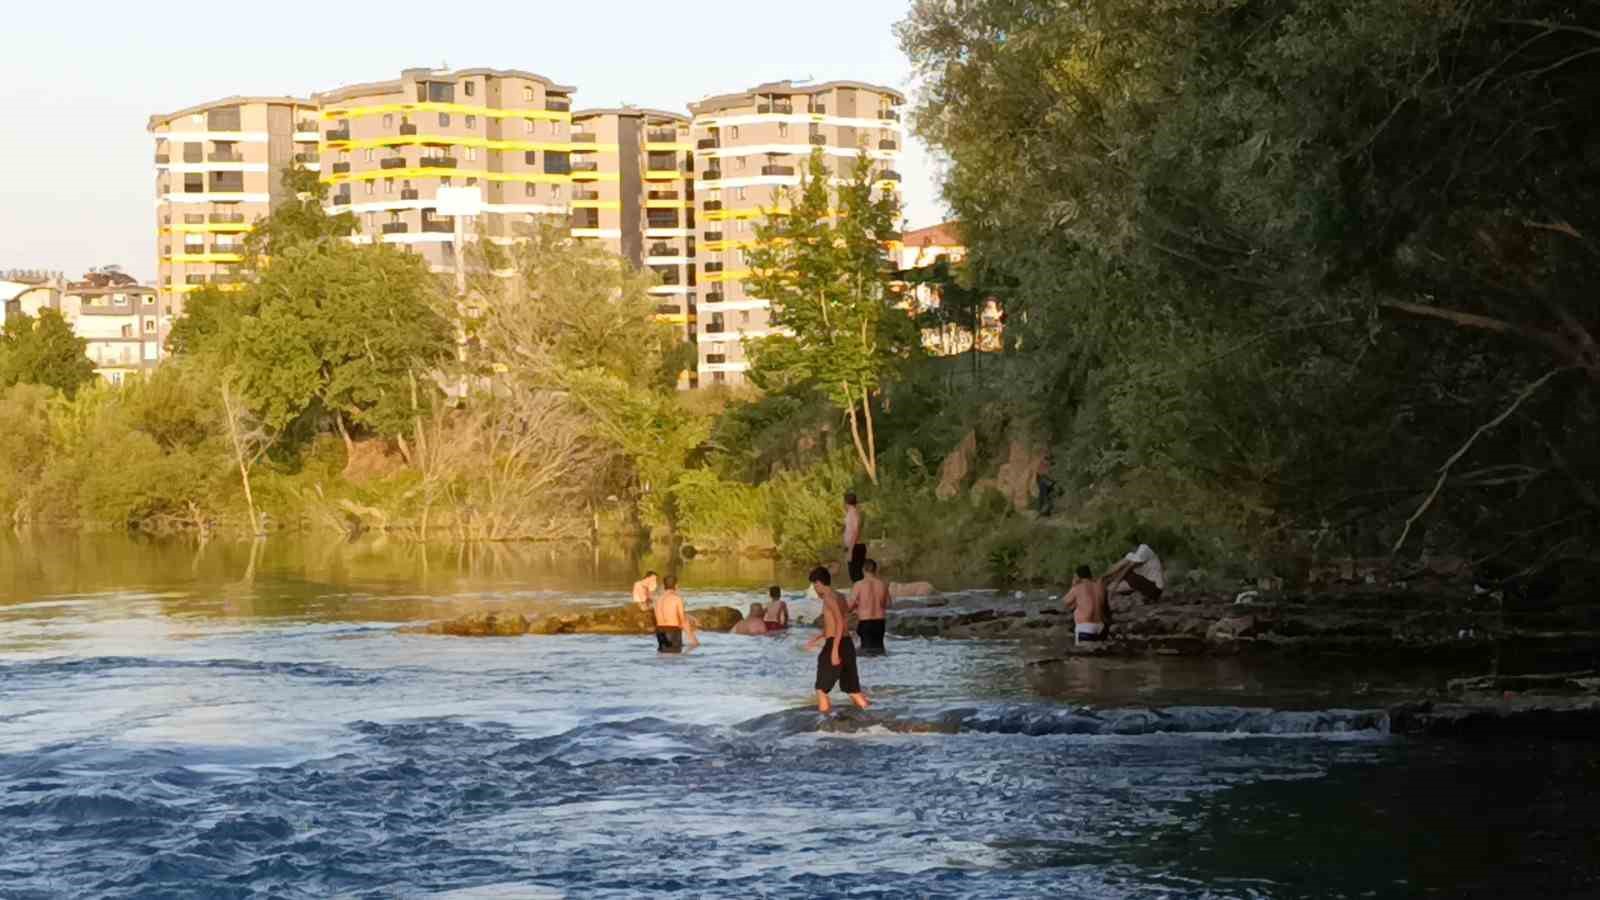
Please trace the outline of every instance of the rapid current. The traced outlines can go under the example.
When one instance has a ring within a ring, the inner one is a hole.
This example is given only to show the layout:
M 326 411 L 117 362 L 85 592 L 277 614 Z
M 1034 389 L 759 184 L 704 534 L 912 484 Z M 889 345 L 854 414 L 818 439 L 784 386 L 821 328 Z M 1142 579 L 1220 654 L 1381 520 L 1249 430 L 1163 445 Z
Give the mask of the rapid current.
M 862 678 L 877 707 L 821 717 L 810 707 L 814 657 L 801 649 L 809 630 L 776 639 L 709 634 L 697 652 L 660 658 L 647 637 L 584 636 L 470 639 L 403 634 L 395 626 L 496 603 L 525 610 L 621 603 L 637 560 L 574 568 L 536 561 L 477 568 L 465 560 L 374 567 L 371 557 L 283 555 L 152 547 L 53 550 L 0 543 L 0 897 L 617 897 L 676 892 L 687 896 L 1020 897 L 1231 897 L 1600 896 L 1600 770 L 1592 746 L 1566 743 L 1450 743 L 1392 738 L 1380 705 L 1343 683 L 1308 695 L 1306 671 L 1283 674 L 1295 691 L 1275 692 L 1273 674 L 1125 663 L 1039 674 L 1016 643 L 891 639 L 888 656 L 863 659 Z M 791 575 L 690 569 L 684 573 L 690 605 L 745 604 L 774 576 L 797 598 L 802 587 Z

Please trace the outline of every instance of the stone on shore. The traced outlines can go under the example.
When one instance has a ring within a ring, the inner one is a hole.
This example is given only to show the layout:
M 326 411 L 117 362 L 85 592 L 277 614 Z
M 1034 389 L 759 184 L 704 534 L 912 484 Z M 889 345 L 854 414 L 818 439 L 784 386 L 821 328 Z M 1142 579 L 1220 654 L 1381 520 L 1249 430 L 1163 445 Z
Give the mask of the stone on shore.
M 910 583 L 891 582 L 889 586 L 890 597 L 893 599 L 929 597 L 937 592 L 933 585 L 928 581 L 908 582 Z
M 588 611 L 546 614 L 532 619 L 515 612 L 476 612 L 421 627 L 402 629 L 407 632 L 454 636 L 487 637 L 568 634 L 648 634 L 655 630 L 653 614 L 632 604 Z M 724 606 L 688 610 L 701 630 L 723 632 L 731 630 L 743 617 L 738 610 Z

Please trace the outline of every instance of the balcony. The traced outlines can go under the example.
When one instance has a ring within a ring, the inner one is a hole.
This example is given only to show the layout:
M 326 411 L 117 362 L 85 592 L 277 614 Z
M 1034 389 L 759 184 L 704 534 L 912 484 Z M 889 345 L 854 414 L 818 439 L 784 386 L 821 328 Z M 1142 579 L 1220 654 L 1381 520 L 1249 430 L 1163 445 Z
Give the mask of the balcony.
M 569 134 L 569 141 L 573 143 L 582 143 L 593 144 L 597 142 L 597 136 L 591 132 L 573 132 Z
M 723 209 L 723 203 L 719 200 L 706 200 L 702 205 L 703 210 L 708 211 L 718 211 Z
M 598 161 L 592 160 L 578 160 L 570 163 L 570 170 L 574 173 L 578 173 L 597 172 L 599 167 Z
M 674 190 L 651 190 L 647 192 L 647 199 L 652 200 L 676 200 L 680 199 L 680 193 Z
M 671 175 L 675 176 L 685 174 L 679 168 L 676 161 L 669 163 L 665 163 L 657 161 L 651 161 L 646 164 L 645 174 L 650 175 Z
M 399 125 L 398 132 L 401 136 L 414 136 L 418 134 L 418 130 L 415 124 L 408 122 L 403 122 Z
M 727 362 L 726 354 L 707 354 L 705 360 L 707 364 L 722 364 Z
M 715 320 L 704 324 L 701 329 L 702 333 L 711 334 L 718 334 L 725 333 L 726 329 L 725 322 Z
M 719 242 L 723 240 L 723 232 L 719 231 L 709 231 L 704 233 L 703 237 L 706 242 Z
M 401 200 L 407 200 L 414 201 L 419 199 L 419 191 L 415 189 L 403 189 L 401 192 Z
M 166 153 L 157 153 L 155 156 L 155 163 L 161 165 L 170 164 L 170 154 Z
M 408 223 L 402 222 L 389 222 L 381 224 L 381 232 L 386 235 L 390 234 L 405 233 L 409 232 L 409 227 Z
M 819 103 L 813 103 L 809 112 L 814 115 L 826 115 L 827 111 L 827 105 Z
M 400 169 L 407 167 L 407 160 L 403 157 L 390 157 L 380 160 L 380 169 Z
M 876 180 L 881 181 L 885 181 L 902 182 L 902 175 L 896 171 L 890 170 L 885 170 L 878 173 Z
M 757 109 L 758 114 L 766 114 L 770 113 L 789 114 L 793 112 L 792 102 L 787 101 L 778 101 L 778 102 L 758 104 Z
M 895 110 L 890 109 L 888 110 L 880 110 L 878 114 L 878 119 L 886 121 L 900 121 L 901 117 L 899 112 Z
M 724 294 L 720 292 L 712 292 L 707 294 L 702 302 L 709 304 L 716 304 L 724 302 L 725 298 Z
M 665 243 L 657 243 L 650 246 L 648 256 L 679 256 L 684 255 L 682 249 Z
M 890 151 L 897 150 L 899 146 L 897 141 L 890 139 L 884 139 L 879 142 L 878 146 L 880 150 Z
M 208 161 L 216 163 L 239 163 L 244 161 L 242 155 L 236 152 L 214 152 L 208 155 Z
M 723 271 L 724 265 L 720 262 L 706 262 L 704 265 L 704 270 L 708 273 Z
M 352 205 L 352 198 L 350 192 L 341 192 L 333 195 L 330 200 L 331 205 L 341 205 L 345 206 Z
M 822 134 L 811 134 L 808 139 L 810 144 L 814 146 L 827 146 L 827 137 Z
M 676 315 L 682 313 L 682 308 L 676 304 L 658 304 L 656 307 L 656 313 L 660 315 Z
M 295 163 L 299 164 L 314 163 L 319 162 L 320 158 L 320 153 L 313 151 L 308 152 L 299 152 L 295 153 L 293 158 Z
M 242 213 L 211 213 L 209 216 L 209 222 L 216 224 L 243 224 L 246 216 Z
M 347 161 L 342 161 L 333 163 L 331 168 L 332 174 L 344 174 L 351 172 L 351 163 Z
M 698 139 L 696 146 L 700 150 L 714 149 L 720 147 L 720 142 L 718 138 L 712 137 Z
M 452 233 L 455 227 L 453 218 L 435 218 L 422 221 L 421 231 L 425 233 Z
M 183 214 L 183 220 L 184 224 L 204 224 L 207 220 L 206 214 Z
M 647 131 L 646 141 L 653 143 L 674 143 L 678 141 L 678 136 L 675 130 L 669 129 Z
M 457 161 L 454 157 L 442 156 L 436 157 L 424 157 L 419 162 L 420 167 L 425 168 L 444 168 L 453 169 L 457 167 Z
M 348 126 L 340 129 L 326 131 L 325 138 L 328 142 L 345 142 L 351 140 L 351 134 Z
M 244 274 L 236 272 L 226 272 L 217 274 L 212 276 L 211 280 L 213 284 L 243 284 L 247 279 Z
M 573 201 L 586 200 L 600 200 L 600 193 L 596 190 L 575 190 L 572 195 Z
M 544 104 L 544 109 L 548 111 L 569 112 L 571 108 L 571 103 L 570 99 L 561 97 L 547 97 Z
M 796 170 L 794 166 L 767 165 L 762 167 L 761 172 L 762 176 L 791 176 L 795 175 Z
M 296 123 L 295 130 L 301 133 L 314 132 L 318 130 L 317 123 L 313 120 L 301 120 Z
M 702 180 L 719 180 L 722 176 L 720 169 L 708 169 L 698 177 Z
M 185 284 L 196 285 L 205 284 L 207 281 L 207 276 L 205 275 L 190 274 L 185 276 Z

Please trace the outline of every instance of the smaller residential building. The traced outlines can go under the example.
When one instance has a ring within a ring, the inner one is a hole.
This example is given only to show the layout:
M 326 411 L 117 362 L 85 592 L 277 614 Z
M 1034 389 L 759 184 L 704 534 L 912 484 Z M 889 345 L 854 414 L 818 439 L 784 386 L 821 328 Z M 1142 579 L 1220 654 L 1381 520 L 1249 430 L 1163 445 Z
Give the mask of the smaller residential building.
M 949 221 L 935 225 L 905 232 L 897 254 L 897 266 L 902 272 L 932 266 L 942 260 L 954 266 L 964 260 L 968 252 L 959 234 L 959 222 Z M 923 346 L 934 355 L 947 355 L 965 352 L 973 347 L 973 335 L 969 329 L 953 325 L 940 328 L 923 328 Z M 980 317 L 978 350 L 1000 350 L 1003 324 L 998 301 L 987 299 Z M 938 290 L 930 285 L 918 285 L 914 287 L 907 286 L 905 305 L 909 314 L 917 315 L 938 309 L 941 301 Z
M 164 347 L 172 321 L 172 313 L 155 286 L 140 285 L 131 277 L 113 270 L 88 273 L 82 281 L 68 282 L 58 273 L 7 273 L 0 281 L 0 300 L 4 301 L 4 319 L 22 315 L 35 319 L 45 309 L 56 311 L 72 329 L 75 335 L 87 341 L 86 354 L 102 377 L 119 385 L 128 375 L 154 368 L 165 355 Z

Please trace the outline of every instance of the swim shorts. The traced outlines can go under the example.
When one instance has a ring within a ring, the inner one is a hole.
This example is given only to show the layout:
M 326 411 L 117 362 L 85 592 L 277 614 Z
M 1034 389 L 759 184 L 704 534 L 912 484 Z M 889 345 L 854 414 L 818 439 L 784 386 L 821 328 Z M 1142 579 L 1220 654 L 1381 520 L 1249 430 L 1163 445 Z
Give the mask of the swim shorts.
M 863 619 L 858 622 L 857 631 L 861 641 L 860 650 L 874 652 L 885 652 L 886 619 Z
M 684 648 L 682 628 L 676 627 L 667 627 L 657 626 L 656 635 L 658 643 L 658 653 L 681 653 Z
M 847 694 L 861 693 L 854 643 L 846 638 L 840 645 L 840 665 L 836 667 L 831 664 L 831 656 L 834 640 L 830 638 L 824 642 L 817 660 L 816 690 L 826 693 L 831 691 L 836 684 Z

